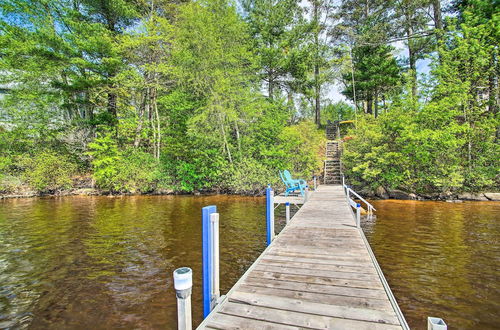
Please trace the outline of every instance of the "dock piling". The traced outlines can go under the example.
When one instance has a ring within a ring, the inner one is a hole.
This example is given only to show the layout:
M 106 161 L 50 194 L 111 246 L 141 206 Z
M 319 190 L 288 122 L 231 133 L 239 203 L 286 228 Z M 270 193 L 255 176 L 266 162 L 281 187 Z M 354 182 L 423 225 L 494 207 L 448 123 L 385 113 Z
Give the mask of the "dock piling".
M 216 206 L 212 205 L 213 206 L 207 206 L 202 208 L 202 253 L 203 261 L 202 259 L 203 277 L 203 313 L 204 317 L 208 316 L 215 304 L 213 300 L 214 294 L 214 253 L 216 249 L 218 254 L 218 246 L 214 250 L 214 238 L 212 220 L 212 215 L 217 213 Z M 217 216 L 217 229 L 218 227 L 218 214 Z M 217 244 L 218 242 L 218 236 L 217 238 Z
M 269 246 L 274 238 L 274 193 L 270 184 L 266 189 L 266 210 L 267 238 L 267 245 Z
M 314 187 L 314 191 L 316 191 L 317 187 L 317 177 L 315 176 L 313 176 Z
M 357 228 L 360 228 L 360 220 L 361 210 L 361 206 L 358 202 L 356 205 L 356 224 Z
M 286 223 L 287 225 L 290 220 L 290 203 L 288 202 L 285 203 L 286 211 Z
M 211 305 L 211 310 L 215 307 L 220 297 L 220 290 L 219 267 L 219 213 L 213 213 L 210 215 L 212 238 L 212 265 L 213 263 L 212 272 L 212 282 Z
M 177 299 L 178 319 L 178 330 L 192 330 L 191 300 L 192 286 L 192 270 L 187 267 L 183 267 L 175 270 L 173 274 L 174 280 L 174 288 L 176 292 Z
M 428 330 L 447 330 L 447 326 L 443 319 L 435 317 L 428 317 Z

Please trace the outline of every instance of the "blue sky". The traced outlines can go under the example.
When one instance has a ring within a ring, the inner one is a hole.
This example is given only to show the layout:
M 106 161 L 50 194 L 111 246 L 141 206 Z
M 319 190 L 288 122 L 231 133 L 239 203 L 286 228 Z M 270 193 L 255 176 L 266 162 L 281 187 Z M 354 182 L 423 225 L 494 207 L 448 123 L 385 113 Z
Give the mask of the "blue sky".
M 344 101 L 350 103 L 351 103 L 345 96 L 341 94 L 343 87 L 340 83 L 337 82 L 330 86 L 329 87 L 329 91 L 326 96 L 334 102 L 340 101 Z M 395 48 L 395 54 L 398 59 L 408 59 L 408 50 L 405 44 L 401 41 L 393 44 Z M 429 74 L 430 70 L 430 63 L 431 63 L 430 59 L 417 60 L 417 70 L 418 74 Z

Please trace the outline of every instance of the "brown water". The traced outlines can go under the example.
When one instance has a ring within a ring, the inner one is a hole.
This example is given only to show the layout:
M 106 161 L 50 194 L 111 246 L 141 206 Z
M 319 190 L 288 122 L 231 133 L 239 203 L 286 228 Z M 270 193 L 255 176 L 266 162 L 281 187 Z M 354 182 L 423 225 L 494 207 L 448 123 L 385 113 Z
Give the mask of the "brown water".
M 373 202 L 377 216 L 374 221 L 365 222 L 363 226 L 364 231 L 395 296 L 410 326 L 415 329 L 426 329 L 426 316 L 442 317 L 451 329 L 500 329 L 500 202 L 469 202 L 459 203 L 386 200 Z
M 176 303 L 172 285 L 172 271 L 179 266 L 189 266 L 194 270 L 193 313 L 195 324 L 201 322 L 201 206 L 216 204 L 221 215 L 221 291 L 226 292 L 265 248 L 265 207 L 263 198 L 224 196 L 134 196 L 130 197 L 77 197 L 0 200 L 0 328 L 67 329 L 106 329 L 115 328 L 174 329 L 176 325 Z M 377 219 L 364 224 L 364 228 L 385 274 L 411 326 L 418 329 L 424 329 L 426 315 L 442 316 L 452 328 L 473 329 L 494 329 L 500 322 L 500 284 L 498 280 L 500 221 L 500 204 L 483 202 L 455 204 L 430 202 L 376 201 Z
M 176 329 L 176 300 L 172 285 L 172 273 L 175 268 L 183 266 L 192 267 L 194 274 L 193 301 L 193 318 L 197 325 L 202 319 L 201 285 L 201 207 L 216 204 L 220 213 L 221 291 L 226 292 L 265 248 L 265 204 L 262 198 L 222 196 L 193 197 L 185 196 L 135 196 L 118 198 L 100 197 L 78 197 L 0 200 L 0 328 L 35 328 L 108 329 L 113 328 Z

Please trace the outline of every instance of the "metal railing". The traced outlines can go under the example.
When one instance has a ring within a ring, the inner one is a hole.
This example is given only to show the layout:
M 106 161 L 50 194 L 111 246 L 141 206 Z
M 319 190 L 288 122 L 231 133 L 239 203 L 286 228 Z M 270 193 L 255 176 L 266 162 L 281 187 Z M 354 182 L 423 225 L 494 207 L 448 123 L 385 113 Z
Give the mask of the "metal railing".
M 362 202 L 366 205 L 366 210 L 368 214 L 368 215 L 372 215 L 374 210 L 375 211 L 377 210 L 367 201 L 352 189 L 345 184 L 345 178 L 343 174 L 342 176 L 342 184 L 346 198 L 347 198 L 350 205 L 355 208 L 357 203 L 351 198 L 351 194 L 353 195 Z

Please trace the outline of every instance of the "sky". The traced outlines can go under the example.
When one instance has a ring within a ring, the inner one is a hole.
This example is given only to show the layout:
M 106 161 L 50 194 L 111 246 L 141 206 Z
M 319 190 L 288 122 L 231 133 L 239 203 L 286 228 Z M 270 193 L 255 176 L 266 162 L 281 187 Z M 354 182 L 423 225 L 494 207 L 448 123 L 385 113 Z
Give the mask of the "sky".
M 334 102 L 343 101 L 349 103 L 353 103 L 345 97 L 341 92 L 343 88 L 342 84 L 337 81 L 328 87 L 328 92 L 326 97 Z M 408 50 L 406 46 L 403 41 L 399 41 L 392 44 L 395 48 L 394 55 L 399 59 L 408 59 Z M 424 59 L 422 60 L 417 60 L 417 74 L 429 74 L 430 70 L 430 59 Z

